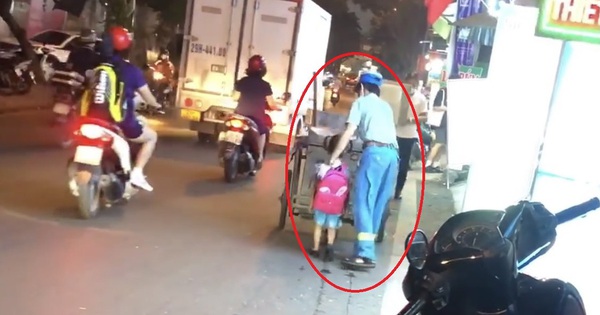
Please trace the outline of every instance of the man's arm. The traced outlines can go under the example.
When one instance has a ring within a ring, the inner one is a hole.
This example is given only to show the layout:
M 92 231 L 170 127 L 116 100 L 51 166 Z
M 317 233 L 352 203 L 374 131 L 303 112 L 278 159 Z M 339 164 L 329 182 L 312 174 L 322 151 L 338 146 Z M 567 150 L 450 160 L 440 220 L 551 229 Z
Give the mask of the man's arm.
M 355 133 L 361 120 L 360 104 L 358 99 L 352 105 L 347 121 L 347 126 L 344 132 L 341 136 L 335 149 L 332 155 L 330 161 L 330 165 L 340 158 L 339 157 L 347 146 L 350 141 L 352 137 Z
M 143 73 L 140 69 L 132 67 L 134 72 L 133 77 L 132 83 L 134 88 L 140 95 L 145 102 L 149 105 L 156 108 L 160 108 L 161 106 L 157 101 L 147 84 Z
M 267 102 L 269 109 L 275 111 L 279 110 L 279 108 L 275 101 L 274 96 L 273 98 L 273 93 L 271 85 L 267 83 L 265 87 L 266 102 Z
M 416 101 L 414 104 L 415 110 L 418 114 L 418 119 L 419 123 L 426 123 L 428 118 L 427 103 L 427 101 L 425 97 L 421 95 Z M 410 112 L 410 116 L 409 120 L 412 122 L 416 122 L 414 118 Z

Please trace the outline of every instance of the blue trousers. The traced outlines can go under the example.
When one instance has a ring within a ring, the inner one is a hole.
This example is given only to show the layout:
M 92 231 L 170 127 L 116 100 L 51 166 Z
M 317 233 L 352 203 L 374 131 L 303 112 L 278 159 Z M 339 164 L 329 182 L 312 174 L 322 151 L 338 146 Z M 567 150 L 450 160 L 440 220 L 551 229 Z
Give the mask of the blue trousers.
M 353 204 L 354 226 L 357 232 L 357 241 L 355 245 L 355 256 L 376 260 L 375 245 L 375 240 L 382 222 L 382 218 L 390 200 L 393 195 L 395 182 L 398 172 L 399 159 L 397 150 L 391 147 L 385 147 L 369 146 L 363 151 L 358 168 L 356 172 L 354 181 Z

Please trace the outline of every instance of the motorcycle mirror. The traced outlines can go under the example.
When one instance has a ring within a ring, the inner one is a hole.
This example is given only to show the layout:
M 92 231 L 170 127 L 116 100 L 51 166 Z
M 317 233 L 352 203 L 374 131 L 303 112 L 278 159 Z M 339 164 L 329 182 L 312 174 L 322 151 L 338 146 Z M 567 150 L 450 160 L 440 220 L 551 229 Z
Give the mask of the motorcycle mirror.
M 428 252 L 428 240 L 426 234 L 421 230 L 417 230 L 412 243 L 409 248 L 409 244 L 412 234 L 412 232 L 408 234 L 405 240 L 405 249 L 408 248 L 407 258 L 410 264 L 418 269 L 422 269 L 424 265 Z

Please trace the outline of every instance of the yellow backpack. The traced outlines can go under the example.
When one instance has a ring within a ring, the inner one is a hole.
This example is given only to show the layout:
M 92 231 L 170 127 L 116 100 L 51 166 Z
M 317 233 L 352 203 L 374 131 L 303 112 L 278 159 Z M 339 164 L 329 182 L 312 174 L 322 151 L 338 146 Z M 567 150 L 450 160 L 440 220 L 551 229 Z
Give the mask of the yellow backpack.
M 82 117 L 87 115 L 91 107 L 98 108 L 107 108 L 113 120 L 118 123 L 124 119 L 124 104 L 123 100 L 124 90 L 124 84 L 120 79 L 117 69 L 112 64 L 102 64 L 94 69 L 94 76 L 90 84 L 85 90 L 82 97 L 80 113 Z

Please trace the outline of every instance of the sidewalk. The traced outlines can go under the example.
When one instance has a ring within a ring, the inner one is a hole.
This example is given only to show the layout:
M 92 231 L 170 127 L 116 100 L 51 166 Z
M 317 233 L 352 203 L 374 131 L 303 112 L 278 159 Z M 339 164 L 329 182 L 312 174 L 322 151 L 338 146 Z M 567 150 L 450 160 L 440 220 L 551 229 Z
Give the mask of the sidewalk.
M 53 104 L 53 94 L 51 86 L 39 85 L 33 85 L 30 92 L 24 95 L 0 96 L 0 115 L 9 113 L 42 109 L 50 108 Z
M 445 188 L 440 174 L 427 174 L 424 200 L 419 228 L 423 230 L 430 239 L 441 225 L 444 222 L 455 213 L 453 196 L 451 191 Z M 393 242 L 392 263 L 388 270 L 392 270 L 395 264 L 401 257 L 404 252 L 404 242 L 408 234 L 413 230 L 416 220 L 421 192 L 421 169 L 415 169 L 409 173 L 409 178 L 403 192 L 403 198 L 399 205 L 399 210 L 395 234 L 393 238 Z M 406 303 L 402 290 L 402 281 L 406 273 L 409 263 L 405 260 L 400 267 L 386 283 L 382 302 L 380 315 L 395 315 Z

